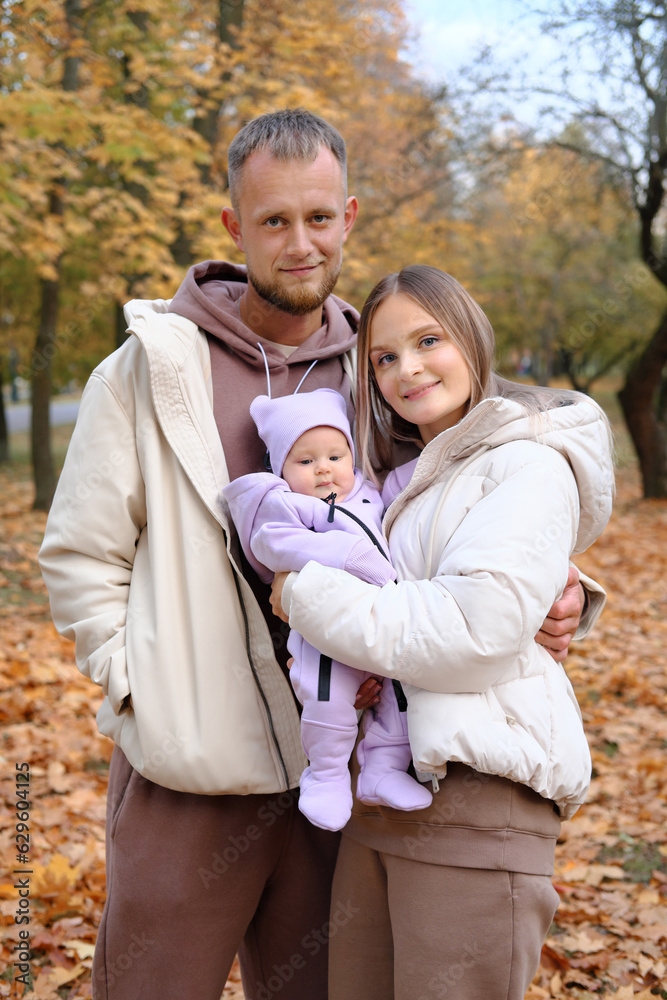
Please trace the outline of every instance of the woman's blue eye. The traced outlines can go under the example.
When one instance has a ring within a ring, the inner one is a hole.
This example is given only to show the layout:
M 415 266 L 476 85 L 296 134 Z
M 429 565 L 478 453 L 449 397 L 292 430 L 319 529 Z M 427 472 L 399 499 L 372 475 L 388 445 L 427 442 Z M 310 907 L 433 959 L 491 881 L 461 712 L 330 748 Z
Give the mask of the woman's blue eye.
M 422 345 L 426 346 L 430 346 L 434 343 L 438 343 L 438 338 L 435 336 L 427 336 L 421 341 Z
M 396 357 L 392 354 L 387 354 L 380 357 L 377 362 L 378 366 L 379 366 L 386 362 L 391 362 Z

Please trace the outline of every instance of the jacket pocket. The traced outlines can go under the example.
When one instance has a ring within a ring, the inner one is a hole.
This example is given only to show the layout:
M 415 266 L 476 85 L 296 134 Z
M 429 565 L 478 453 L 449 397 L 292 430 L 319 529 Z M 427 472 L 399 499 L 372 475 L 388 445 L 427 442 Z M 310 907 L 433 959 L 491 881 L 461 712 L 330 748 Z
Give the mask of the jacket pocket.
M 140 777 L 119 748 L 114 747 L 111 767 L 113 771 L 110 775 L 109 800 L 111 804 L 107 821 L 109 829 L 110 839 L 114 839 L 120 815 L 128 798 L 128 790 L 134 778 Z

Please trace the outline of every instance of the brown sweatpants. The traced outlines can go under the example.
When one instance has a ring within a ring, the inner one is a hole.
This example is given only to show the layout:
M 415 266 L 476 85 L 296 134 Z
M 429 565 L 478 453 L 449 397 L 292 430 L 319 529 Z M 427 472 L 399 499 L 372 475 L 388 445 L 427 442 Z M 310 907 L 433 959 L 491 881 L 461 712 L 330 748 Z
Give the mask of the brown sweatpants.
M 558 896 L 549 877 L 492 870 L 461 868 L 424 863 L 375 851 L 343 835 L 332 892 L 332 914 L 344 900 L 350 918 L 331 930 L 329 1000 L 522 1000 L 538 967 L 541 947 L 558 904 Z
M 295 791 L 272 795 L 208 796 L 177 792 L 157 785 L 140 776 L 116 747 L 111 761 L 107 811 L 107 900 L 100 925 L 93 967 L 93 998 L 105 1000 L 219 1000 L 235 955 L 239 952 L 246 1000 L 326 1000 L 327 947 L 330 934 L 330 888 L 340 836 L 315 828 L 298 811 Z

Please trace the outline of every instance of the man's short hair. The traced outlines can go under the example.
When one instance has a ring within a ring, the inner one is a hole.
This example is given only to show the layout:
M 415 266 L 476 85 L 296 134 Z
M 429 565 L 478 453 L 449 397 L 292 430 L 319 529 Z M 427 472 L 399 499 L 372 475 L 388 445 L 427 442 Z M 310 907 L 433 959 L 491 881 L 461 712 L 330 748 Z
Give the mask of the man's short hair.
M 228 150 L 228 181 L 232 206 L 237 209 L 243 165 L 250 155 L 258 149 L 265 150 L 278 160 L 298 159 L 312 163 L 322 146 L 329 149 L 341 166 L 344 186 L 346 183 L 346 166 L 347 162 L 345 142 L 339 132 L 324 119 L 303 108 L 292 109 L 288 108 L 262 115 L 248 122 L 233 139 Z

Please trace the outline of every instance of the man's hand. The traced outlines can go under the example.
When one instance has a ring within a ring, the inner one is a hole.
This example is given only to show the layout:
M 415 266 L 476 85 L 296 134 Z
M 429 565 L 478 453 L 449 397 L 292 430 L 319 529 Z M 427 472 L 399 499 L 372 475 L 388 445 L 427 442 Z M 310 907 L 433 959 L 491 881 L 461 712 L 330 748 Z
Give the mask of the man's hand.
M 272 585 L 270 600 L 271 605 L 274 615 L 283 621 L 289 623 L 289 618 L 283 610 L 281 601 L 282 593 L 286 579 L 289 574 L 288 572 L 279 572 L 274 575 L 274 579 Z
M 353 708 L 360 710 L 370 708 L 379 703 L 382 689 L 382 678 L 368 677 L 362 684 L 358 690 Z
M 576 567 L 570 567 L 566 587 L 561 598 L 553 605 L 540 630 L 535 637 L 536 641 L 543 645 L 556 662 L 563 662 L 567 656 L 569 645 L 578 627 L 585 602 L 585 592 L 579 581 L 579 574 Z

